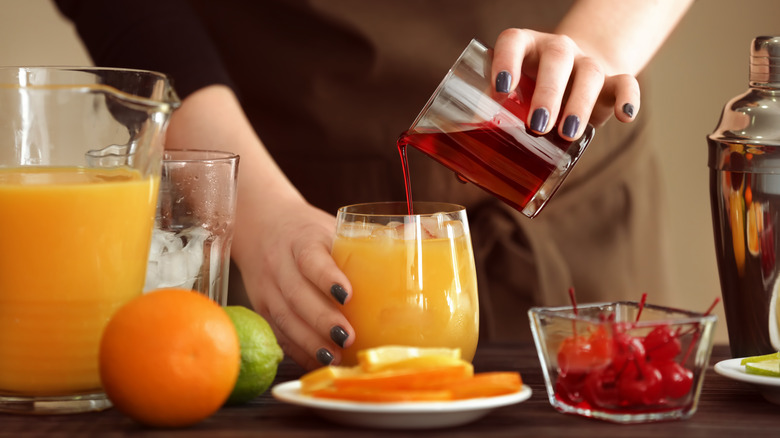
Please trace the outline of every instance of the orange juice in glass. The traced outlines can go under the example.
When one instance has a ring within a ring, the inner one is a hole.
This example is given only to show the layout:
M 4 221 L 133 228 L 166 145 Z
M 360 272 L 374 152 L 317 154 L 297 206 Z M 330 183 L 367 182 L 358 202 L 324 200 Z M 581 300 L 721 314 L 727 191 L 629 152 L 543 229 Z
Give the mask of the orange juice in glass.
M 157 73 L 129 70 L 78 68 L 0 68 L 0 107 L 5 108 L 0 123 L 0 227 L 2 247 L 0 254 L 0 412 L 43 414 L 83 412 L 110 408 L 110 402 L 102 391 L 98 366 L 98 348 L 104 326 L 119 307 L 142 292 L 156 205 L 163 150 L 162 141 L 169 116 L 178 103 L 166 77 Z
M 333 258 L 351 283 L 353 294 L 349 302 L 344 305 L 343 312 L 355 330 L 355 343 L 343 351 L 342 363 L 348 365 L 356 363 L 356 352 L 362 349 L 387 345 L 460 348 L 463 359 L 472 360 L 477 347 L 479 319 L 476 273 L 465 208 L 454 204 L 419 202 L 414 203 L 414 215 L 408 215 L 406 202 L 351 205 L 339 209 L 337 216 L 337 229 L 332 251 Z

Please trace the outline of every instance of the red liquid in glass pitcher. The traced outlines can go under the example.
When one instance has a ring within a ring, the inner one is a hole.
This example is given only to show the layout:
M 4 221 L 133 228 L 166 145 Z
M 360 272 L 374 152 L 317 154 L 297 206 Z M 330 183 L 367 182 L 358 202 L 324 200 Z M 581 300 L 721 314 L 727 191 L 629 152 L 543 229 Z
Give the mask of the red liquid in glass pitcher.
M 525 118 L 528 112 L 526 101 L 530 101 L 530 95 L 534 85 L 532 80 L 521 81 L 518 93 L 512 92 L 501 103 L 501 109 L 492 120 L 479 123 L 458 125 L 456 130 L 445 132 L 432 128 L 418 128 L 407 131 L 400 136 L 397 143 L 402 161 L 406 186 L 407 202 L 412 213 L 411 182 L 407 163 L 406 146 L 411 145 L 456 173 L 461 179 L 475 184 L 530 217 L 535 216 L 544 204 L 553 194 L 590 141 L 594 133 L 593 127 L 589 125 L 581 138 L 573 142 L 561 138 L 555 129 L 546 135 L 540 136 L 527 131 L 525 127 Z

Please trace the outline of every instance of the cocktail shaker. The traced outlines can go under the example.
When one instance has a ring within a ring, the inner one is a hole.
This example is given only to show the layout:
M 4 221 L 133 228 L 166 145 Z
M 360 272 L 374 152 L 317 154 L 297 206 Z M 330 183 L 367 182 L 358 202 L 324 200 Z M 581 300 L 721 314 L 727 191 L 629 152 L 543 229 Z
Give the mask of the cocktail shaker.
M 723 109 L 718 126 L 708 138 L 711 207 L 717 260 L 731 352 L 735 358 L 780 351 L 780 342 L 778 289 L 780 285 L 776 260 L 778 241 L 775 230 L 780 226 L 780 36 L 759 36 L 754 39 L 750 48 L 749 89 L 727 102 Z

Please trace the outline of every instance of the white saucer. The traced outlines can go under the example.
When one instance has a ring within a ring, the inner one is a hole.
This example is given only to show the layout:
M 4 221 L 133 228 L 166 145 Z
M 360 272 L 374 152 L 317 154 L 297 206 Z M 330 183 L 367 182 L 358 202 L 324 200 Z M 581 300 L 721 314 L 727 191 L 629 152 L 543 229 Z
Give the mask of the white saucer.
M 745 371 L 745 366 L 740 364 L 742 358 L 736 358 L 721 361 L 715 364 L 714 369 L 717 373 L 726 377 L 755 385 L 766 400 L 776 404 L 780 404 L 780 377 L 774 377 L 750 374 Z
M 300 381 L 296 380 L 279 384 L 272 388 L 272 395 L 281 401 L 310 408 L 324 418 L 342 424 L 374 428 L 411 429 L 437 428 L 461 425 L 477 420 L 496 408 L 525 401 L 531 396 L 531 388 L 525 385 L 516 393 L 492 397 L 477 398 L 447 402 L 415 402 L 381 403 L 357 402 L 323 399 L 300 394 Z

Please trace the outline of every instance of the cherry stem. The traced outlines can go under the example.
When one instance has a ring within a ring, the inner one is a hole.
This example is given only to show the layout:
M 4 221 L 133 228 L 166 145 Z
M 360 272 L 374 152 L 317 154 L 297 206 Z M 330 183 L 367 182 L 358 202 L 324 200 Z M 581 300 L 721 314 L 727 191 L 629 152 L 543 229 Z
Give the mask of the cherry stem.
M 689 356 L 690 355 L 695 344 L 697 343 L 700 333 L 698 329 L 698 324 L 696 324 L 696 327 L 692 327 L 691 330 L 695 331 L 692 339 L 684 356 L 682 361 L 680 363 L 684 365 L 687 361 Z M 704 316 L 709 315 L 715 307 L 720 301 L 720 297 L 716 297 L 711 306 L 707 310 L 704 314 Z M 679 336 L 681 327 L 678 330 L 677 336 Z
M 720 297 L 716 297 L 712 304 L 710 306 L 703 314 L 703 316 L 706 316 L 710 314 L 715 307 L 720 301 Z M 681 326 L 676 329 L 675 337 L 679 337 L 688 333 L 681 333 L 683 327 Z M 697 330 L 695 328 L 691 328 L 690 332 L 691 331 Z
M 578 316 L 578 311 L 577 304 L 575 296 L 575 292 L 573 287 L 570 287 L 568 291 L 569 296 L 573 309 L 573 313 Z
M 574 288 L 570 287 L 568 291 L 569 296 L 571 304 L 572 304 L 573 312 L 575 316 L 578 316 L 578 311 Z M 572 321 L 572 328 L 573 334 L 576 338 L 577 334 L 576 319 Z
M 648 293 L 643 293 L 639 303 L 639 307 L 638 312 L 636 316 L 636 321 L 634 322 L 638 322 L 646 302 L 647 294 Z
M 711 305 L 704 314 L 705 316 L 710 314 L 715 307 L 720 301 L 720 297 L 716 297 L 712 304 Z

